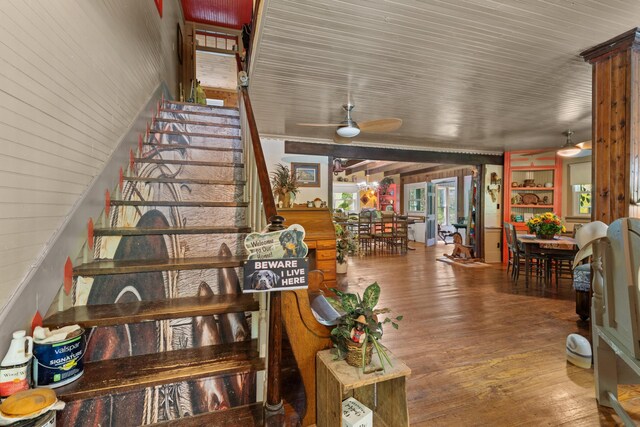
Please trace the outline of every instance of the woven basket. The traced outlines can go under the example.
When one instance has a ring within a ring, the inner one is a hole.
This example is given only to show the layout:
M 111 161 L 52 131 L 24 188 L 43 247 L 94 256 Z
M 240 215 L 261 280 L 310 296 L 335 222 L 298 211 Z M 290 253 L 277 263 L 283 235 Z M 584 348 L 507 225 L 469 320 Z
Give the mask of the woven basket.
M 371 363 L 372 351 L 373 344 L 368 340 L 366 345 L 364 365 L 362 363 L 362 352 L 365 347 L 364 345 L 359 345 L 348 340 L 346 342 L 348 353 L 347 351 L 346 362 L 350 365 L 356 367 L 363 367 L 369 365 Z

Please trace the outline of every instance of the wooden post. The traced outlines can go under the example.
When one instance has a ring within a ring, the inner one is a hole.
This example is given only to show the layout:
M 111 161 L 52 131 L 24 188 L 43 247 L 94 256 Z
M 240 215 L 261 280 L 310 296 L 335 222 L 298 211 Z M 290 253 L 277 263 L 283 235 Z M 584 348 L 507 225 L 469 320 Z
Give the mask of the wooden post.
M 266 406 L 267 418 L 276 414 L 283 414 L 284 410 L 280 387 L 281 383 L 281 364 L 282 342 L 282 315 L 281 292 L 270 292 L 269 333 L 267 375 L 268 380 L 267 389 L 267 397 Z M 282 216 L 276 215 L 269 218 L 270 224 L 268 228 L 269 231 L 276 231 L 285 229 L 283 224 L 285 220 Z
M 581 53 L 585 60 L 593 65 L 592 102 L 593 187 L 592 196 L 592 219 L 610 223 L 619 218 L 628 216 L 640 217 L 640 173 L 638 160 L 640 153 L 640 54 L 640 28 L 635 28 L 627 32 Z

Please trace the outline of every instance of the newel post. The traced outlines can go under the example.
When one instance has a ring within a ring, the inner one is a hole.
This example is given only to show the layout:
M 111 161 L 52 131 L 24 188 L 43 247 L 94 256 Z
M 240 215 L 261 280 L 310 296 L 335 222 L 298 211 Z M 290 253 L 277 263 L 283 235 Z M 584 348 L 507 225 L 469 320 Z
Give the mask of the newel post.
M 282 325 L 281 292 L 270 292 L 269 334 L 268 351 L 267 377 L 268 381 L 267 386 L 267 399 L 265 408 L 267 417 L 284 413 L 283 402 L 281 395 L 281 364 L 282 342 Z M 279 231 L 285 228 L 283 224 L 285 220 L 282 216 L 276 215 L 269 218 L 270 224 L 267 231 Z

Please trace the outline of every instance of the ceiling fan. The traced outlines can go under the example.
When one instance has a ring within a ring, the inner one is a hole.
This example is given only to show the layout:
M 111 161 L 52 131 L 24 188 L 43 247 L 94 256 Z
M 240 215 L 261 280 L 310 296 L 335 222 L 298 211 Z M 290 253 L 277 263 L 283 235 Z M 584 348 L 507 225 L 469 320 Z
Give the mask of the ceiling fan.
M 562 133 L 567 137 L 566 143 L 557 150 L 556 149 L 557 154 L 563 157 L 571 157 L 575 156 L 579 154 L 584 150 L 592 150 L 592 145 L 591 141 L 587 141 L 579 143 L 573 143 L 571 140 L 571 136 L 575 133 L 570 129 Z
M 402 124 L 402 119 L 396 118 L 387 118 L 362 122 L 358 123 L 351 118 L 351 113 L 355 106 L 349 103 L 342 106 L 346 113 L 346 119 L 340 123 L 336 124 L 298 123 L 302 126 L 327 127 L 337 127 L 336 132 L 333 138 L 334 142 L 339 143 L 348 143 L 362 132 L 389 133 L 399 129 Z

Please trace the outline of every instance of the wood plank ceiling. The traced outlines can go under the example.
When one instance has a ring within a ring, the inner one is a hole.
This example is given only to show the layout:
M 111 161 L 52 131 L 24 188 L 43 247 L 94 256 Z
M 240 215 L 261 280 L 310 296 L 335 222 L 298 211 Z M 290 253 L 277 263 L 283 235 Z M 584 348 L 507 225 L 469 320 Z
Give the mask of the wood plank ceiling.
M 236 29 L 241 29 L 243 24 L 250 22 L 252 13 L 253 4 L 253 0 L 181 0 L 185 20 L 205 24 Z
M 349 98 L 355 103 L 354 120 L 367 120 L 385 117 L 400 117 L 405 122 L 399 130 L 390 134 L 363 134 L 355 140 L 361 143 L 409 146 L 436 147 L 442 150 L 495 151 L 561 146 L 564 142 L 562 132 L 569 128 L 576 130 L 575 141 L 588 140 L 591 133 L 591 68 L 577 55 L 580 51 L 626 31 L 640 23 L 640 0 L 446 0 L 269 0 L 266 4 L 257 54 L 253 65 L 251 93 L 261 133 L 304 139 L 330 139 L 335 129 L 298 126 L 302 122 L 337 123 L 343 119 L 342 105 Z

